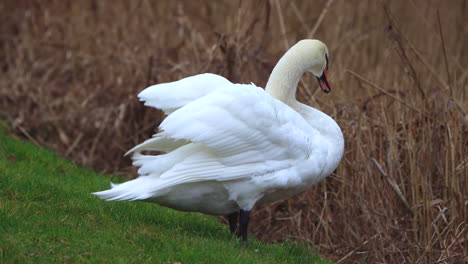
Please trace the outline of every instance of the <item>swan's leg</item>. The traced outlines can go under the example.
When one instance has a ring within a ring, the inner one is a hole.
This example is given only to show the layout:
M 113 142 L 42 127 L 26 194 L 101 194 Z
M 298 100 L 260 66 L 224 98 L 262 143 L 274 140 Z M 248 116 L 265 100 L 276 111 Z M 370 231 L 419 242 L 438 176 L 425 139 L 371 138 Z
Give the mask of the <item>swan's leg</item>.
M 235 212 L 228 215 L 229 226 L 231 233 L 232 234 L 236 233 L 238 229 L 238 224 L 239 212 Z
M 239 217 L 240 215 L 239 224 L 239 232 L 242 242 L 247 243 L 247 235 L 248 229 L 249 215 L 250 211 L 241 209 L 240 212 Z

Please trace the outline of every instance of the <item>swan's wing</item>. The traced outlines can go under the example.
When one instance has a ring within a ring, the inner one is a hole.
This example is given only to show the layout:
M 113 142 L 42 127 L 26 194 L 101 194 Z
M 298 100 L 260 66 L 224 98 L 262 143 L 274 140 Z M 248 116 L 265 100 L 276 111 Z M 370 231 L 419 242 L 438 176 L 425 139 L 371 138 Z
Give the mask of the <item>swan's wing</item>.
M 169 149 L 167 154 L 154 156 L 137 154 L 133 156 L 135 166 L 139 166 L 140 177 L 136 179 L 95 194 L 103 199 L 110 200 L 140 200 L 163 195 L 175 185 L 197 182 L 212 181 L 224 182 L 228 181 L 247 180 L 261 181 L 263 186 L 287 186 L 291 184 L 301 184 L 301 179 L 295 175 L 295 167 L 298 163 L 321 151 L 319 133 L 305 121 L 302 116 L 288 106 L 267 94 L 264 90 L 253 85 L 242 85 L 236 84 L 213 92 L 187 104 L 171 114 L 164 120 L 160 127 L 162 131 L 153 138 L 136 147 L 134 151 Z
M 167 115 L 174 111 L 195 100 L 206 95 L 219 88 L 227 85 L 231 85 L 233 84 L 224 77 L 214 74 L 206 73 L 189 77 L 173 82 L 154 85 L 147 88 L 138 94 L 139 99 L 145 102 L 144 105 L 163 110 Z
M 219 181 L 237 180 L 260 175 L 264 175 L 290 167 L 299 160 L 307 159 L 310 155 L 317 138 L 312 136 L 316 131 L 295 111 L 285 104 L 267 94 L 264 90 L 253 85 L 236 85 L 215 91 L 201 98 L 186 105 L 168 116 L 163 122 L 160 127 L 164 134 L 176 140 L 189 141 L 193 143 L 182 147 L 174 151 L 186 150 L 186 156 L 170 169 L 156 176 L 166 181 L 163 187 L 181 183 L 212 180 Z M 177 155 L 179 159 L 183 155 Z

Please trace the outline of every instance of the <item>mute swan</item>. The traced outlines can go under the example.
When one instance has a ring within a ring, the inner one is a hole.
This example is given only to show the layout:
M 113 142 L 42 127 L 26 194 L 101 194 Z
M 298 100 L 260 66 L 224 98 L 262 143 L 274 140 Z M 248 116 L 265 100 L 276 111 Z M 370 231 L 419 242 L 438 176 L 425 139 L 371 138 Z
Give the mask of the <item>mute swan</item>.
M 327 93 L 331 90 L 327 77 L 328 63 L 328 51 L 325 44 L 317 40 L 302 40 L 289 49 L 275 67 L 264 90 L 252 84 L 234 84 L 223 77 L 213 74 L 200 74 L 173 82 L 154 85 L 142 91 L 138 96 L 146 105 L 160 109 L 168 115 L 159 127 L 160 132 L 127 152 L 134 153 L 133 164 L 138 167 L 139 178 L 117 185 L 112 184 L 112 189 L 93 193 L 103 200 L 140 200 L 157 203 L 177 210 L 199 212 L 212 215 L 228 215 L 230 230 L 246 242 L 250 210 L 257 203 L 264 203 L 287 198 L 318 182 L 333 172 L 341 159 L 344 148 L 344 140 L 340 128 L 332 118 L 318 110 L 298 102 L 295 96 L 297 85 L 302 74 L 308 71 L 315 75 L 323 91 Z M 142 155 L 141 151 L 161 151 L 167 153 L 162 155 Z

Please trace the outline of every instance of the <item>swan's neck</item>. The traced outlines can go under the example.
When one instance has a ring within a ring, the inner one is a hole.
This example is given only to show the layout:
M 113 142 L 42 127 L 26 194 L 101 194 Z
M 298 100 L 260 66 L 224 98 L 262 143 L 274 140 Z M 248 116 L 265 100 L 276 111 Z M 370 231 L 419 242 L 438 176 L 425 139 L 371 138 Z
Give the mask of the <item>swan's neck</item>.
M 298 52 L 294 52 L 294 49 L 290 49 L 279 61 L 277 65 L 274 68 L 267 83 L 265 90 L 269 94 L 290 106 L 296 102 L 296 91 L 299 80 L 306 70 L 304 66 L 300 62 L 301 60 L 299 56 Z
M 322 177 L 328 176 L 337 166 L 343 154 L 344 146 L 344 139 L 341 130 L 337 124 L 332 118 L 320 111 L 309 106 L 299 103 L 296 99 L 296 92 L 298 83 L 301 77 L 306 71 L 310 71 L 316 76 L 320 76 L 326 67 L 324 54 L 328 53 L 325 45 L 319 41 L 315 40 L 302 40 L 295 45 L 285 53 L 273 70 L 265 88 L 266 92 L 281 101 L 285 103 L 300 114 L 318 134 L 318 137 L 321 141 L 320 146 L 327 145 L 327 157 L 324 157 L 326 162 L 322 173 Z
M 279 61 L 273 70 L 268 81 L 265 89 L 267 93 L 287 104 L 291 106 L 297 102 L 295 96 L 298 83 L 302 75 L 308 70 L 316 76 L 321 76 L 326 66 L 326 55 L 328 52 L 325 44 L 317 40 L 301 40 L 287 51 Z

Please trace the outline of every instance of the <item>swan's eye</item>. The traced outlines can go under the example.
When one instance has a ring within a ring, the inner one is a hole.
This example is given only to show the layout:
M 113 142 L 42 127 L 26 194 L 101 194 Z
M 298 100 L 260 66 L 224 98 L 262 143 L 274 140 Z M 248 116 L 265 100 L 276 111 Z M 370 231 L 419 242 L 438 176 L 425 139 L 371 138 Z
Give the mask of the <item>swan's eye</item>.
M 329 62 L 328 55 L 329 54 L 325 53 L 326 67 L 328 69 Z

